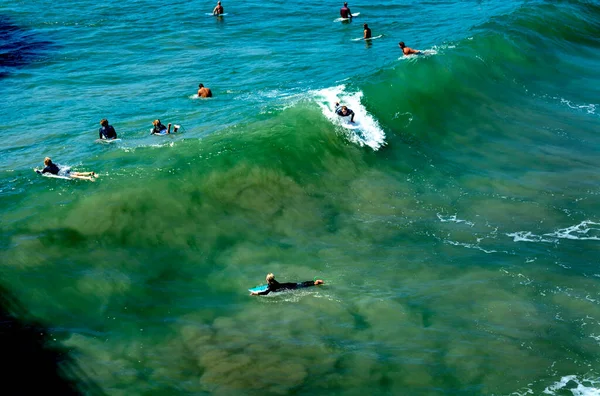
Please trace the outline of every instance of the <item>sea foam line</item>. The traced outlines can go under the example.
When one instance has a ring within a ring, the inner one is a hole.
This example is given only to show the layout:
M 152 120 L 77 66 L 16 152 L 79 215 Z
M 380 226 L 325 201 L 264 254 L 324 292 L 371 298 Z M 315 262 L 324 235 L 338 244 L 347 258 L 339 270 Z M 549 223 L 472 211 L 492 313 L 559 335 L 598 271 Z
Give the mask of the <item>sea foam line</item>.
M 583 240 L 595 240 L 600 241 L 600 223 L 594 222 L 586 219 L 585 221 L 573 226 L 561 229 L 551 233 L 546 233 L 541 235 L 537 235 L 527 231 L 520 231 L 506 234 L 507 236 L 512 237 L 514 242 L 548 242 L 555 243 L 560 239 Z

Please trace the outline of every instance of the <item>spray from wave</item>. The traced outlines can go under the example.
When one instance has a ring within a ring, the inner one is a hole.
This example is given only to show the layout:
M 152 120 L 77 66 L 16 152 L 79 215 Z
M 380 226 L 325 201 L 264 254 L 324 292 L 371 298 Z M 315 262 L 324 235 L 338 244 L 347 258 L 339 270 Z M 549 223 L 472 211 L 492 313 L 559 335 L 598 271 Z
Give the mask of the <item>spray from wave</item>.
M 354 92 L 345 92 L 345 85 L 337 86 L 316 91 L 313 94 L 315 99 L 321 108 L 324 116 L 334 124 L 339 127 L 339 130 L 345 134 L 350 141 L 361 146 L 370 146 L 375 152 L 385 144 L 385 134 L 379 124 L 361 103 L 361 99 L 363 95 L 362 91 Z M 356 126 L 351 129 L 343 127 L 343 120 L 334 111 L 336 101 L 347 106 L 354 111 L 355 115 Z

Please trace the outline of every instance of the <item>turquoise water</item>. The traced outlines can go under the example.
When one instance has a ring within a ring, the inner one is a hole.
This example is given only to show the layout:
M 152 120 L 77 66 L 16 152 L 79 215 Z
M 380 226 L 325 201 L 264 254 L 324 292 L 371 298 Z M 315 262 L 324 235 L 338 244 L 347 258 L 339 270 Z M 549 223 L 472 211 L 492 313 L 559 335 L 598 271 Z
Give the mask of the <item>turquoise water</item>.
M 466 394 L 597 394 L 600 390 L 600 211 L 600 136 L 600 7 L 593 1 L 350 2 L 351 10 L 362 14 L 350 23 L 335 22 L 341 3 L 293 4 L 284 1 L 223 3 L 227 17 L 205 16 L 215 5 L 211 2 L 54 2 L 34 0 L 0 4 L 0 90 L 4 99 L 0 121 L 1 282 L 14 293 L 33 316 L 47 323 L 56 342 L 69 348 L 85 373 L 108 394 Z M 246 289 L 262 283 L 270 271 L 282 282 L 324 278 L 325 286 L 263 297 L 249 297 Z M 76 170 L 93 170 L 101 174 L 96 183 L 42 178 L 31 172 L 47 156 Z M 355 110 L 361 129 L 345 129 L 330 109 L 337 99 Z M 110 145 L 94 144 L 100 119 L 107 117 L 123 141 Z M 182 125 L 184 133 L 163 137 L 148 135 L 154 119 Z M 428 55 L 404 58 L 396 44 L 401 40 Z M 383 38 L 368 43 L 351 40 L 362 36 L 362 22 Z M 194 97 L 200 81 L 213 90 L 212 100 Z

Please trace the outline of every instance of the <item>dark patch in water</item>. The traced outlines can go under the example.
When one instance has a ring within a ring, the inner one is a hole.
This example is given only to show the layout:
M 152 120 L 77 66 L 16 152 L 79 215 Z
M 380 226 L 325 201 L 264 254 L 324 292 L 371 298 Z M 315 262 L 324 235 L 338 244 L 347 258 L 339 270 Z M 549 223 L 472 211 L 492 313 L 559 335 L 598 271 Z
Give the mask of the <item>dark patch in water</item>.
M 52 44 L 51 42 L 47 41 L 38 40 L 35 34 L 30 31 L 16 25 L 11 22 L 7 16 L 0 14 L 0 79 L 8 77 L 13 70 L 27 66 L 40 59 Z

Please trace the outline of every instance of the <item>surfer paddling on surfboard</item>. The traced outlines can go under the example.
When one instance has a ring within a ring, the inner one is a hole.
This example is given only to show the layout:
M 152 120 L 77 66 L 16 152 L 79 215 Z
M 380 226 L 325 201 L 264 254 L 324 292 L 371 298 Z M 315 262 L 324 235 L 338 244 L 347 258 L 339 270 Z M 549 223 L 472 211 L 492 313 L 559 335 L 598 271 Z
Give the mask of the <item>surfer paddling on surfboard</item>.
M 399 46 L 402 50 L 404 55 L 407 56 L 413 54 L 420 54 L 421 52 L 420 50 L 416 50 L 406 46 L 404 42 L 399 42 Z
M 99 130 L 99 139 L 103 140 L 108 140 L 117 139 L 117 135 L 115 130 L 113 126 L 109 125 L 108 120 L 103 118 L 100 122 L 101 127 Z
M 222 5 L 221 6 L 221 1 L 218 1 L 217 4 L 213 10 L 213 15 L 218 16 L 218 15 L 222 15 L 224 13 L 224 9 Z
M 279 292 L 285 290 L 291 290 L 324 284 L 324 280 L 318 280 L 301 282 L 293 283 L 280 283 L 276 281 L 273 274 L 269 273 L 266 277 L 267 284 L 267 289 L 263 291 L 253 291 L 249 294 L 254 295 L 266 295 L 272 292 Z
M 348 3 L 346 2 L 345 1 L 343 6 L 340 10 L 340 14 L 341 18 L 347 19 L 351 19 L 353 17 L 351 11 L 348 6 Z
M 151 134 L 157 134 L 161 135 L 166 134 L 170 134 L 171 132 L 171 123 L 168 123 L 168 127 L 166 127 L 161 123 L 159 119 L 157 119 L 153 121 L 153 127 L 151 130 Z M 174 133 L 178 132 L 179 126 L 180 125 L 175 125 L 173 131 Z
M 363 39 L 370 39 L 372 36 L 371 29 L 367 26 L 369 25 L 365 23 L 363 26 L 364 31 L 363 34 Z
M 339 102 L 335 102 L 335 109 L 334 111 L 338 116 L 343 117 L 351 116 L 350 122 L 354 123 L 354 119 L 355 113 L 350 109 L 346 106 L 340 106 Z
M 93 172 L 72 172 L 67 169 L 65 173 L 67 177 L 86 180 L 94 182 L 94 178 L 98 176 Z M 53 163 L 50 157 L 45 157 L 44 162 L 45 168 L 41 171 L 36 171 L 41 174 L 49 173 L 56 176 L 60 173 L 60 169 L 57 165 Z

